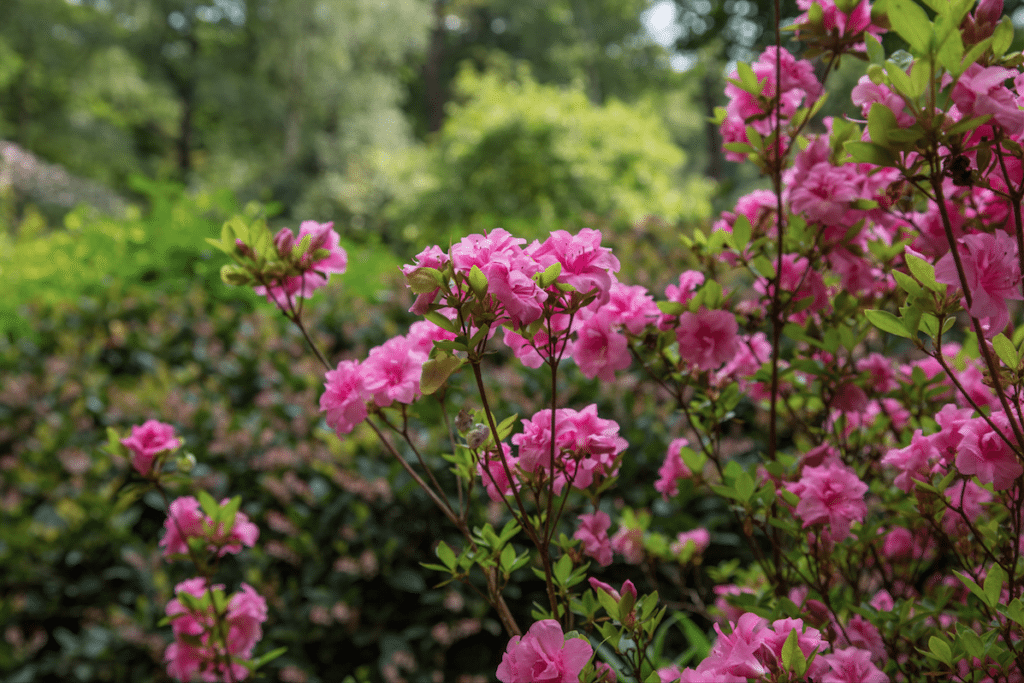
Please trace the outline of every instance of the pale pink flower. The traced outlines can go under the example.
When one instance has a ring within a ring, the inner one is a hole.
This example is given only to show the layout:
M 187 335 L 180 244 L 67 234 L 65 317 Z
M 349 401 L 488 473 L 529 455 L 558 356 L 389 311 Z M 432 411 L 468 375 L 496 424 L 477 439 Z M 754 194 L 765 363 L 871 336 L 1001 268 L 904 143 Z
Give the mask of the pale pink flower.
M 794 513 L 803 521 L 803 527 L 822 525 L 824 536 L 833 542 L 841 541 L 849 536 L 852 523 L 862 521 L 867 511 L 864 499 L 868 486 L 858 478 L 856 474 L 844 465 L 834 463 L 817 467 L 804 467 L 799 482 L 786 484 L 786 489 L 801 498 Z
M 614 551 L 622 555 L 626 563 L 636 565 L 641 563 L 647 555 L 643 543 L 643 530 L 637 527 L 624 527 L 619 528 L 611 539 L 611 544 Z
M 1016 240 L 1007 233 L 1000 231 L 993 234 L 974 234 L 963 236 L 957 245 L 966 281 L 966 288 L 972 298 L 971 305 L 966 307 L 972 316 L 988 320 L 986 335 L 992 337 L 1004 329 L 1010 320 L 1006 300 L 1024 298 L 1021 292 L 1021 272 L 1017 254 Z M 935 264 L 935 275 L 938 282 L 958 288 L 962 286 L 952 254 L 946 254 Z
M 357 361 L 345 360 L 338 364 L 337 369 L 326 373 L 325 391 L 320 398 L 320 411 L 326 413 L 326 423 L 336 432 L 339 437 L 352 431 L 356 425 L 367 418 L 367 402 L 371 395 L 365 384 L 365 374 Z
M 975 475 L 982 484 L 992 483 L 995 491 L 1009 489 L 1019 477 L 1024 473 L 1024 469 L 1013 449 L 983 418 L 975 418 L 962 427 L 963 436 L 955 462 L 957 469 L 964 475 Z M 991 420 L 1003 435 L 1013 441 L 1014 438 L 1005 414 L 997 411 L 990 416 Z
M 860 107 L 863 117 L 867 118 L 872 105 L 876 103 L 884 105 L 895 115 L 899 127 L 910 127 L 915 121 L 914 115 L 906 110 L 906 105 L 902 98 L 894 93 L 884 84 L 875 84 L 868 75 L 863 75 L 851 92 L 851 99 L 854 104 Z
M 506 443 L 502 443 L 504 462 L 498 457 L 491 444 L 491 448 L 481 454 L 480 460 L 477 464 L 477 470 L 491 500 L 500 501 L 513 492 L 513 488 L 519 489 L 519 482 L 515 480 L 519 459 L 512 456 L 510 447 Z M 513 474 L 511 482 L 507 473 Z
M 715 370 L 733 358 L 739 352 L 738 327 L 735 316 L 727 311 L 701 309 L 696 314 L 687 311 L 680 315 L 678 327 L 676 333 L 680 358 L 700 370 Z
M 645 287 L 639 285 L 629 286 L 617 282 L 611 285 L 609 301 L 598 310 L 602 312 L 607 312 L 614 324 L 623 326 L 630 334 L 638 335 L 645 329 L 647 325 L 656 321 L 661 314 L 654 300 Z
M 159 453 L 171 451 L 180 447 L 182 443 L 180 439 L 175 436 L 173 426 L 151 419 L 139 426 L 132 426 L 130 436 L 121 439 L 121 443 L 132 452 L 132 466 L 143 476 L 147 476 L 151 473 L 154 460 Z
M 608 533 L 611 523 L 609 515 L 601 510 L 593 513 L 579 515 L 578 519 L 580 524 L 573 536 L 574 539 L 582 541 L 585 555 L 594 559 L 602 566 L 607 566 L 611 564 L 613 557 L 613 552 Z
M 690 478 L 693 474 L 682 460 L 681 453 L 682 448 L 688 446 L 688 440 L 684 438 L 677 438 L 670 443 L 663 463 L 659 470 L 659 477 L 654 486 L 656 490 L 660 492 L 665 500 L 678 494 L 678 481 Z
M 826 654 L 822 657 L 829 667 L 828 671 L 820 680 L 824 683 L 889 683 L 889 678 L 871 662 L 871 651 L 855 647 L 851 647 L 841 650 L 837 650 L 831 654 Z
M 555 619 L 536 621 L 524 636 L 512 636 L 495 674 L 501 683 L 577 683 L 581 672 L 593 654 L 593 649 L 586 640 L 579 638 L 566 639 L 560 625 Z
M 901 472 L 896 477 L 894 483 L 898 489 L 910 494 L 914 487 L 914 481 L 928 481 L 931 471 L 931 463 L 938 459 L 939 454 L 930 437 L 924 437 L 921 430 L 915 430 L 909 445 L 903 448 L 890 450 L 883 458 L 881 464 L 893 467 Z
M 222 526 L 215 528 L 212 519 L 204 513 L 198 500 L 190 495 L 172 501 L 164 525 L 166 532 L 159 545 L 164 547 L 163 556 L 168 557 L 189 552 L 188 541 L 191 537 L 205 540 L 207 549 L 211 552 L 216 552 L 221 557 L 229 553 L 235 554 L 241 551 L 242 546 L 253 547 L 259 535 L 259 529 L 243 512 L 237 512 L 230 533 L 224 534 Z M 228 503 L 226 498 L 221 504 Z
M 845 629 L 835 629 L 837 636 L 837 644 L 848 645 L 869 651 L 873 660 L 879 662 L 885 662 L 888 658 L 883 639 L 878 629 L 869 621 L 860 615 L 855 613 L 849 620 Z

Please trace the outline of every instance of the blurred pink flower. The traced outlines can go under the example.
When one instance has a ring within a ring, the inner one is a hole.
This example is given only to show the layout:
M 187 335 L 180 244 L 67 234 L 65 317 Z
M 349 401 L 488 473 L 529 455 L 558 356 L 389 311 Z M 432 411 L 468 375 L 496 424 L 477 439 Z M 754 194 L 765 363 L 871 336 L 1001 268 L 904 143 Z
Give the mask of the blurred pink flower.
M 801 498 L 794 513 L 803 521 L 803 527 L 823 525 L 822 534 L 833 543 L 841 541 L 849 536 L 852 523 L 862 521 L 867 511 L 864 499 L 868 486 L 858 478 L 854 472 L 842 464 L 832 463 L 816 467 L 804 467 L 799 482 L 785 484 L 788 490 Z
M 572 537 L 583 542 L 585 555 L 594 559 L 602 566 L 607 566 L 611 564 L 613 557 L 613 552 L 608 533 L 611 523 L 609 515 L 601 510 L 593 513 L 579 515 L 580 526 Z
M 259 528 L 242 512 L 237 512 L 230 533 L 224 534 L 222 526 L 214 528 L 212 519 L 202 512 L 200 503 L 195 497 L 185 496 L 172 501 L 164 525 L 166 532 L 159 545 L 164 547 L 163 556 L 168 557 L 189 552 L 188 542 L 189 538 L 198 538 L 207 541 L 206 546 L 209 551 L 216 551 L 219 556 L 241 552 L 242 546 L 253 547 L 259 535 Z M 227 498 L 221 504 L 227 503 Z
M 132 465 L 142 476 L 147 476 L 151 473 L 153 462 L 159 453 L 176 449 L 182 445 L 181 440 L 175 436 L 173 426 L 151 419 L 139 426 L 132 426 L 130 436 L 121 439 L 121 443 L 132 452 Z
M 962 237 L 957 246 L 966 281 L 966 288 L 972 298 L 970 306 L 964 305 L 973 317 L 987 320 L 986 336 L 991 337 L 1002 331 L 1010 320 L 1006 300 L 1024 298 L 1021 292 L 1021 270 L 1017 255 L 1017 246 L 1013 237 L 1001 231 L 991 234 L 972 234 Z M 948 253 L 935 264 L 935 274 L 937 282 L 963 289 L 952 254 Z
M 727 311 L 702 309 L 696 313 L 687 312 L 681 313 L 676 333 L 680 358 L 701 370 L 714 370 L 734 358 L 740 349 L 737 335 L 738 327 L 735 316 Z
M 293 238 L 289 229 L 284 229 L 276 234 L 274 241 L 281 258 L 287 259 L 291 256 L 294 246 L 300 244 L 307 235 L 311 238 L 309 248 L 301 258 L 300 263 L 303 270 L 302 274 L 279 279 L 267 286 L 260 285 L 254 287 L 255 292 L 286 311 L 294 307 L 298 297 L 309 298 L 315 290 L 326 285 L 331 273 L 344 273 L 347 266 L 347 254 L 340 244 L 340 239 L 331 222 L 321 224 L 315 221 L 302 221 L 298 236 Z M 327 250 L 327 255 L 318 259 L 313 256 L 317 250 Z
M 364 375 L 357 361 L 345 360 L 338 364 L 337 369 L 326 373 L 325 391 L 320 398 L 320 411 L 326 413 L 326 422 L 339 436 L 351 432 L 355 426 L 367 417 L 367 401 L 370 397 L 370 392 L 366 389 Z

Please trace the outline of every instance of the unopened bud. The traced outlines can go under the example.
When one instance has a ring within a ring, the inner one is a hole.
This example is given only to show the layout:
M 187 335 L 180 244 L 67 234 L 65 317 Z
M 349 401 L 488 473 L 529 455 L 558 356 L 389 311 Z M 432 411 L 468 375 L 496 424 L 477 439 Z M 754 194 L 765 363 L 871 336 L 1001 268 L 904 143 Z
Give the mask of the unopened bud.
M 197 463 L 195 456 L 191 452 L 187 452 L 178 456 L 176 462 L 176 467 L 179 472 L 188 473 L 194 468 Z
M 461 409 L 455 419 L 455 424 L 457 431 L 461 434 L 466 432 L 472 427 L 472 420 L 471 416 L 467 410 Z
M 490 435 L 490 430 L 488 426 L 483 424 L 478 423 L 466 436 L 467 444 L 470 449 L 475 450 L 479 448 L 487 440 Z
M 283 228 L 274 235 L 274 242 L 277 252 L 282 259 L 289 259 L 294 245 L 294 235 L 289 228 Z

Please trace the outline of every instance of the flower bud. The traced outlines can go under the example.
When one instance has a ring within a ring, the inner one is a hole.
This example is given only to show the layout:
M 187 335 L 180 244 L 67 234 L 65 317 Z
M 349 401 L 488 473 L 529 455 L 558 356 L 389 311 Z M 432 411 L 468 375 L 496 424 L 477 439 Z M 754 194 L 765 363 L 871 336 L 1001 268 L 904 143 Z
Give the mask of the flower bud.
M 468 432 L 472 425 L 471 415 L 465 409 L 461 409 L 456 417 L 455 422 L 456 429 L 460 434 Z
M 274 235 L 274 243 L 279 256 L 283 259 L 288 259 L 291 255 L 295 241 L 293 232 L 288 228 L 283 228 Z
M 178 471 L 184 473 L 188 473 L 194 468 L 197 463 L 196 458 L 191 452 L 187 452 L 178 456 L 176 460 L 176 466 Z
M 490 430 L 488 426 L 483 424 L 478 423 L 466 436 L 467 445 L 470 449 L 475 450 L 479 448 L 487 440 L 490 435 Z

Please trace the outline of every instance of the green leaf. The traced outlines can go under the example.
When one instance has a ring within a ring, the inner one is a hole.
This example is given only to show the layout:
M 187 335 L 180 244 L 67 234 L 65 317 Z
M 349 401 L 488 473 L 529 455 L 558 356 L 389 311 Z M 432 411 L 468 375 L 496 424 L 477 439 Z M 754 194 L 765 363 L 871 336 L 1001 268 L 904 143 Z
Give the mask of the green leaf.
M 865 33 L 865 42 L 867 55 L 871 63 L 880 65 L 884 63 L 885 59 L 885 51 L 881 44 L 874 36 Z
M 444 541 L 440 541 L 435 551 L 435 553 L 439 560 L 450 570 L 454 570 L 456 566 L 456 556 L 454 552 Z
M 221 507 L 212 497 L 209 493 L 204 490 L 200 490 L 197 495 L 199 501 L 202 509 L 206 516 L 212 520 L 216 520 Z
M 217 521 L 224 524 L 224 528 L 221 533 L 227 534 L 231 532 L 242 501 L 241 495 L 237 495 L 232 498 L 223 506 L 219 508 Z
M 564 554 L 556 563 L 553 569 L 553 573 L 554 577 L 560 586 L 567 586 L 572 570 L 572 560 L 568 554 Z
M 894 90 L 899 94 L 904 95 L 909 98 L 913 99 L 913 87 L 911 83 L 910 78 L 904 67 L 897 63 L 892 59 L 897 55 L 893 55 L 886 61 L 885 68 Z
M 896 166 L 896 157 L 888 148 L 874 143 L 857 141 L 851 141 L 843 143 L 843 148 L 853 159 L 856 163 L 868 163 L 884 167 L 892 167 Z
M 685 308 L 682 303 L 675 301 L 657 301 L 656 304 L 659 310 L 666 315 L 679 315 L 684 312 Z
M 1006 366 L 1012 369 L 1016 369 L 1020 361 L 1017 350 L 1012 343 L 1003 333 L 998 333 L 992 340 L 992 345 L 998 356 Z
M 287 647 L 280 647 L 262 655 L 251 663 L 251 669 L 254 670 L 281 656 L 287 652 Z
M 745 503 L 749 501 L 753 494 L 755 489 L 755 484 L 751 476 L 745 470 L 735 480 L 734 485 L 740 501 Z
M 891 271 L 900 288 L 912 296 L 921 291 L 921 285 L 909 275 L 900 271 Z
M 902 321 L 892 314 L 886 311 L 880 310 L 866 310 L 865 314 L 871 324 L 885 332 L 906 338 L 912 338 L 912 334 L 907 330 Z
M 488 283 L 486 275 L 480 270 L 478 266 L 473 265 L 468 276 L 468 281 L 476 299 L 482 299 L 486 297 L 488 289 Z
M 733 225 L 732 231 L 733 247 L 739 251 L 743 251 L 747 244 L 749 243 L 752 232 L 752 227 L 748 218 L 744 215 L 740 214 L 736 218 Z
M 983 588 L 988 604 L 993 607 L 999 603 L 999 598 L 1007 578 L 1007 573 L 998 564 L 993 564 L 988 569 Z
M 952 661 L 952 654 L 950 646 L 945 640 L 938 636 L 932 636 L 929 640 L 929 649 L 931 654 L 938 660 L 947 665 L 951 665 Z
M 806 670 L 807 666 L 806 658 L 799 647 L 798 640 L 799 635 L 795 628 L 790 631 L 782 649 L 782 662 L 784 670 L 793 672 L 797 676 L 802 676 Z
M 437 269 L 426 267 L 420 267 L 411 272 L 406 276 L 406 280 L 413 294 L 418 295 L 432 292 L 442 285 L 443 281 L 443 274 Z
M 518 413 L 503 419 L 497 426 L 498 433 L 497 438 L 499 442 L 505 440 L 511 432 L 514 426 L 515 421 L 518 419 Z
M 961 624 L 957 624 L 956 629 L 958 640 L 968 654 L 973 657 L 982 658 L 984 654 L 984 645 L 981 639 L 975 631 L 969 627 L 965 627 Z
M 932 25 L 923 9 L 911 0 L 889 0 L 888 18 L 893 29 L 920 55 L 926 55 L 929 51 L 929 47 L 932 34 Z
M 546 288 L 556 281 L 560 274 L 562 269 L 562 266 L 560 262 L 556 261 L 546 268 L 540 276 L 538 285 L 542 288 Z
M 420 385 L 422 395 L 430 395 L 437 391 L 448 379 L 455 372 L 461 367 L 464 361 L 457 357 L 445 354 L 425 362 L 423 366 Z
M 967 586 L 971 593 L 975 595 L 990 607 L 994 607 L 994 603 L 990 603 L 986 592 L 970 577 L 954 569 L 953 572 L 965 586 Z
M 917 280 L 919 282 L 933 291 L 941 293 L 946 291 L 946 285 L 938 283 L 935 278 L 935 270 L 933 265 L 908 251 L 904 255 L 905 261 L 910 271 Z
M 992 36 L 992 50 L 994 55 L 997 59 L 1003 56 L 1012 43 L 1015 35 L 1013 21 L 1009 16 L 1004 16 L 995 29 Z
M 455 322 L 435 311 L 429 311 L 424 314 L 424 318 L 445 330 L 453 333 L 457 333 Z
M 899 127 L 895 114 L 885 105 L 877 102 L 871 105 L 868 116 L 868 128 L 871 141 L 875 144 L 888 147 L 890 143 L 889 132 Z
M 499 563 L 502 570 L 505 574 L 510 574 L 516 558 L 516 554 L 512 545 L 506 545 L 501 552 Z

